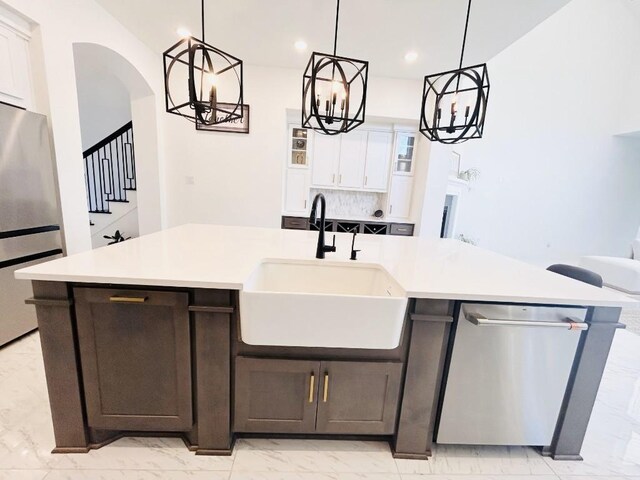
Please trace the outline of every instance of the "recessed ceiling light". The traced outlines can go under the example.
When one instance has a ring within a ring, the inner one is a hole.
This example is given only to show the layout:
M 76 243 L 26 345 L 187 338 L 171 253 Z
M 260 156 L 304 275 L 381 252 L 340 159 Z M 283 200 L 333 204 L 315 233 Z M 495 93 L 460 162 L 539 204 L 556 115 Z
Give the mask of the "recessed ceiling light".
M 182 38 L 186 38 L 192 36 L 191 32 L 186 28 L 184 27 L 179 27 L 176 31 L 177 34 Z
M 299 40 L 295 42 L 294 46 L 298 51 L 302 51 L 306 50 L 307 46 L 307 43 L 303 40 Z
M 417 52 L 413 51 L 410 51 L 406 53 L 404 57 L 405 59 L 408 63 L 412 63 L 416 61 L 418 57 L 418 56 Z

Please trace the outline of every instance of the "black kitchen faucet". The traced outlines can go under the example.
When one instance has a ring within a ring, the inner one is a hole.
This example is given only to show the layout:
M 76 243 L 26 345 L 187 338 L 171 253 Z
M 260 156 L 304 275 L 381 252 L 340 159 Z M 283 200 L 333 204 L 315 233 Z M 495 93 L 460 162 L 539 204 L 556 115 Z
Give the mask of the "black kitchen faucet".
M 333 246 L 326 246 L 324 237 L 325 231 L 325 221 L 326 203 L 324 195 L 322 193 L 318 193 L 314 198 L 312 204 L 309 223 L 317 225 L 317 216 L 316 212 L 318 200 L 320 200 L 321 207 L 319 231 L 316 254 L 316 258 L 324 260 L 326 252 L 336 252 L 335 241 L 335 234 L 333 237 Z

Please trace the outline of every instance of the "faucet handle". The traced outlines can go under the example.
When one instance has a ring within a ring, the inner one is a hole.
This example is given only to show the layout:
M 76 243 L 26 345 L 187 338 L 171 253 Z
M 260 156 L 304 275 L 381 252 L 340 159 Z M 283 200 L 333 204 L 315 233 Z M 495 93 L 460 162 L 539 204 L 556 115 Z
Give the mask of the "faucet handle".
M 354 249 L 357 232 L 354 231 L 353 233 L 351 249 L 351 255 L 350 259 L 353 260 L 357 260 L 357 252 L 361 251 L 360 250 Z
M 332 246 L 326 246 L 326 244 L 323 248 L 325 252 L 336 252 L 335 239 L 335 235 L 334 233 L 333 238 Z

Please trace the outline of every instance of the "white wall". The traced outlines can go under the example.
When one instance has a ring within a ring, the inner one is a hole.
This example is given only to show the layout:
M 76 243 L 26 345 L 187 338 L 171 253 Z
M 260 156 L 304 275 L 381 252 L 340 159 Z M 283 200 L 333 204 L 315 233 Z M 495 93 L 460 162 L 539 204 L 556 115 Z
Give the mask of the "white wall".
M 166 175 L 168 220 L 170 225 L 194 222 L 279 227 L 282 207 L 282 170 L 287 152 L 287 109 L 301 109 L 302 70 L 260 67 L 245 65 L 245 102 L 250 105 L 250 135 L 204 132 L 196 132 L 192 124 L 177 116 L 165 115 L 166 131 L 171 133 L 166 138 L 167 168 Z M 373 78 L 369 80 L 367 115 L 407 119 L 418 119 L 421 90 L 421 81 L 414 81 Z M 193 184 L 186 184 L 186 177 L 193 177 Z
M 26 18 L 34 25 L 34 40 L 31 51 L 32 56 L 37 111 L 48 115 L 53 138 L 67 252 L 72 253 L 90 249 L 91 242 L 82 163 L 82 147 L 74 68 L 73 45 L 77 43 L 92 43 L 104 46 L 128 61 L 139 72 L 151 89 L 156 112 L 163 109 L 163 80 L 161 59 L 92 0 L 0 0 L 0 2 Z M 138 192 L 139 208 L 143 209 L 143 203 L 149 207 L 145 216 L 151 218 L 152 228 L 146 231 L 160 228 L 161 200 L 159 187 L 150 185 L 145 191 L 154 198 L 143 199 L 142 189 Z M 147 178 L 151 181 L 159 178 L 163 160 L 163 148 L 155 149 L 151 164 L 146 167 L 152 172 Z M 155 116 L 146 114 L 145 127 L 154 131 L 159 130 L 162 125 Z
M 75 67 L 77 84 L 82 146 L 83 151 L 91 147 L 127 123 L 131 121 L 131 101 L 128 90 L 124 84 L 115 76 L 111 74 L 99 74 L 76 59 Z
M 418 233 L 421 237 L 439 238 L 447 187 L 447 182 L 450 168 L 451 146 L 435 142 L 431 143 L 430 154 L 424 161 L 426 173 L 424 198 L 421 213 L 420 229 Z
M 477 240 L 479 246 L 541 264 L 557 261 L 571 261 L 585 254 L 628 255 L 630 242 L 640 223 L 640 140 L 611 136 L 619 131 L 621 113 L 631 100 L 627 86 L 628 75 L 639 68 L 640 22 L 628 10 L 624 0 L 575 0 L 488 62 L 491 88 L 484 139 L 467 142 L 455 148 L 462 154 L 462 168 L 476 167 L 482 174 L 465 195 L 459 211 L 457 231 Z

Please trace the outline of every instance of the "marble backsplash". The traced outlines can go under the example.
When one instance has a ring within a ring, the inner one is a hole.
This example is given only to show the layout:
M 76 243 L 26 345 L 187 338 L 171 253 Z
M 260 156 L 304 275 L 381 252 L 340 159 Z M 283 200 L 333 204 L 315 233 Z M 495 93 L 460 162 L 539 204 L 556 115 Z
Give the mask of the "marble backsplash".
M 361 220 L 367 219 L 378 220 L 382 220 L 382 218 L 376 219 L 373 215 L 376 210 L 380 210 L 384 211 L 385 203 L 385 194 L 381 193 L 356 191 L 319 189 L 311 187 L 310 194 L 311 201 L 317 193 L 323 193 L 326 200 L 327 209 L 326 218 L 333 218 Z

